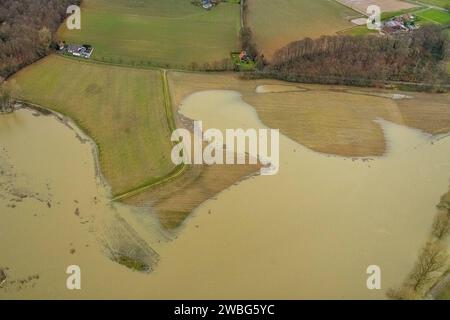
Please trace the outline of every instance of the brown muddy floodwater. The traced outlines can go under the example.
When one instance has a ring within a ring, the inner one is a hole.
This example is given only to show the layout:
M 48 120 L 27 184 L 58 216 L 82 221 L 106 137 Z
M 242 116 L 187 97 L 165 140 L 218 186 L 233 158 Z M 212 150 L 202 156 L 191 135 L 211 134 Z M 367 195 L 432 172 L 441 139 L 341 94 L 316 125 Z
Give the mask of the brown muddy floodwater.
M 316 153 L 296 143 L 284 136 L 280 137 L 280 170 L 277 176 L 257 176 L 233 186 L 199 207 L 185 224 L 177 239 L 169 242 L 152 215 L 109 203 L 109 193 L 96 174 L 91 143 L 80 143 L 73 131 L 53 117 L 34 117 L 31 111 L 21 110 L 12 115 L 0 116 L 0 166 L 0 268 L 6 268 L 10 285 L 0 290 L 0 298 L 293 298 L 385 298 L 385 289 L 400 284 L 413 266 L 420 248 L 426 241 L 441 195 L 448 190 L 450 174 L 450 138 L 434 138 L 421 132 L 380 120 L 390 148 L 386 156 L 372 159 L 351 159 Z M 207 91 L 195 93 L 183 101 L 180 112 L 193 119 L 202 120 L 205 128 L 264 128 L 253 108 L 241 100 L 239 93 L 231 91 Z M 146 274 L 131 271 L 109 260 L 105 242 L 120 248 L 124 242 L 129 246 L 139 245 L 146 252 L 160 258 L 154 272 Z M 65 289 L 66 267 L 72 264 L 80 265 L 82 272 L 82 290 L 74 292 Z M 370 265 L 380 265 L 382 272 L 382 291 L 371 291 L 366 288 L 366 268 Z M 23 284 L 11 283 L 12 279 L 21 280 L 31 278 Z

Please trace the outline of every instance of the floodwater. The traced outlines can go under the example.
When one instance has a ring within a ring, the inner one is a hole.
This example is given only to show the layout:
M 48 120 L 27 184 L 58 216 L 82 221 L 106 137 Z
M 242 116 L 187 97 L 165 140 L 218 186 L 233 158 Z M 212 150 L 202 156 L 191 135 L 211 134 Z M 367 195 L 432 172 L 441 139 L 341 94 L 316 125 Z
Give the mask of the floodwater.
M 183 227 L 178 237 L 172 241 L 160 230 L 152 215 L 121 206 L 109 204 L 107 188 L 99 182 L 92 154 L 92 145 L 80 142 L 71 130 L 52 117 L 34 117 L 30 111 L 22 110 L 12 115 L 0 117 L 0 137 L 1 163 L 2 172 L 0 183 L 0 267 L 7 268 L 8 281 L 32 278 L 27 283 L 0 288 L 0 298 L 259 298 L 384 298 L 387 288 L 400 284 L 415 263 L 419 248 L 426 242 L 441 194 L 448 190 L 450 174 L 450 138 L 437 139 L 418 131 L 380 120 L 387 138 L 389 149 L 386 156 L 370 159 L 351 159 L 316 153 L 280 135 L 280 172 L 274 176 L 258 176 L 241 182 L 201 205 Z M 204 128 L 265 128 L 252 107 L 241 100 L 239 93 L 231 91 L 207 91 L 193 94 L 182 102 L 181 113 L 195 120 L 202 120 Z M 122 230 L 128 230 L 128 245 L 139 244 L 160 257 L 153 273 L 145 274 L 131 271 L 111 261 L 105 252 L 105 243 L 121 237 Z M 65 270 L 69 264 L 80 265 L 82 272 L 82 291 L 68 291 L 65 286 Z M 382 271 L 382 290 L 368 290 L 366 286 L 368 265 L 379 265 Z M 38 196 L 22 199 L 15 208 L 11 208 L 10 193 L 15 188 L 39 192 Z M 105 232 L 104 224 L 123 226 L 114 233 Z M 74 213 L 78 206 L 81 218 Z M 51 198 L 51 208 L 46 204 Z

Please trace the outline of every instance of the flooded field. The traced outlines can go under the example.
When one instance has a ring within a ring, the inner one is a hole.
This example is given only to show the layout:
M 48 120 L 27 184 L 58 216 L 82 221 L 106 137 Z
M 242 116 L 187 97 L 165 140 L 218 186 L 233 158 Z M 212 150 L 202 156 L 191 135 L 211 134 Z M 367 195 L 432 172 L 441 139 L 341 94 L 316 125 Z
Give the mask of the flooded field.
M 6 270 L 7 280 L 0 292 L 0 298 L 252 298 L 384 298 L 387 288 L 400 284 L 412 267 L 428 235 L 441 195 L 448 190 L 450 174 L 450 138 L 438 137 L 379 119 L 387 141 L 387 152 L 384 156 L 368 158 L 345 158 L 315 152 L 282 135 L 280 142 L 280 171 L 278 175 L 253 177 L 229 188 L 200 206 L 185 223 L 178 237 L 171 239 L 163 232 L 154 216 L 129 207 L 110 204 L 108 188 L 101 183 L 93 156 L 93 146 L 78 132 L 50 116 L 36 116 L 30 110 L 19 110 L 15 114 L 0 117 L 0 267 Z M 205 91 L 192 94 L 182 102 L 180 113 L 192 119 L 202 120 L 205 128 L 265 128 L 255 110 L 234 91 Z M 148 274 L 130 270 L 112 261 L 117 252 L 140 257 L 155 271 Z M 68 291 L 65 286 L 67 265 L 80 265 L 82 272 L 82 291 Z M 382 272 L 382 291 L 370 291 L 366 287 L 368 265 L 380 265 Z

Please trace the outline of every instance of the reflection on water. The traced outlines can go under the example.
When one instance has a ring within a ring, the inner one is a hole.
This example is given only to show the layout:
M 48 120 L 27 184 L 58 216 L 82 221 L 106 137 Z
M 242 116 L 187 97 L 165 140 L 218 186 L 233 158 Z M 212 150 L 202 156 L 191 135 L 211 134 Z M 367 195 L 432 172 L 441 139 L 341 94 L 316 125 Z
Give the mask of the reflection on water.
M 372 159 L 353 159 L 323 155 L 312 151 L 283 136 L 280 141 L 281 155 L 280 173 L 275 176 L 257 176 L 230 188 L 198 208 L 176 241 L 167 242 L 151 216 L 120 206 L 109 206 L 107 190 L 96 179 L 90 144 L 80 144 L 72 132 L 51 117 L 33 117 L 30 111 L 22 110 L 12 116 L 0 117 L 0 143 L 2 170 L 12 176 L 1 175 L 0 194 L 0 267 L 9 267 L 8 273 L 18 279 L 39 275 L 20 289 L 0 290 L 0 297 L 131 298 L 383 298 L 385 290 L 400 283 L 414 264 L 419 249 L 426 240 L 440 196 L 447 190 L 450 173 L 450 138 L 434 139 L 418 131 L 381 121 L 388 141 L 389 151 L 386 156 Z M 193 119 L 202 120 L 205 128 L 264 128 L 253 108 L 242 101 L 238 93 L 229 91 L 207 91 L 193 94 L 183 102 L 182 113 Z M 99 230 L 105 221 L 112 221 L 111 217 L 119 217 L 134 236 L 133 243 L 145 243 L 161 257 L 155 271 L 149 275 L 131 271 L 111 261 L 104 254 L 105 244 L 97 239 L 114 239 L 120 231 L 109 237 Z M 82 269 L 82 291 L 74 292 L 65 289 L 65 268 L 70 264 L 78 264 Z M 366 287 L 366 267 L 375 264 L 382 268 L 382 291 L 369 291 Z M 13 188 L 25 191 L 30 196 L 18 202 L 10 201 Z

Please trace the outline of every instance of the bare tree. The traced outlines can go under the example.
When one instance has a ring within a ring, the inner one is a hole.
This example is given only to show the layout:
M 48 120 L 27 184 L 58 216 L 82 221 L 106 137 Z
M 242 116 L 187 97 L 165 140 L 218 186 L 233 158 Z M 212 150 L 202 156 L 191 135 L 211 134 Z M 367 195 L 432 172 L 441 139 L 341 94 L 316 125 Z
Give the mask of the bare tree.
M 442 272 L 446 269 L 446 265 L 448 260 L 448 257 L 444 246 L 438 242 L 428 242 L 425 247 L 420 254 L 419 259 L 414 269 L 409 278 L 410 280 L 412 289 L 417 292 L 433 280 L 440 276 Z

